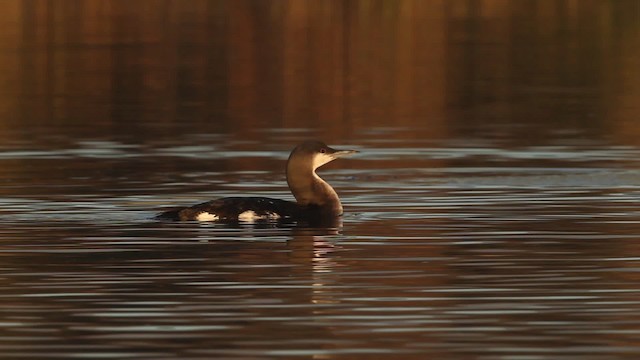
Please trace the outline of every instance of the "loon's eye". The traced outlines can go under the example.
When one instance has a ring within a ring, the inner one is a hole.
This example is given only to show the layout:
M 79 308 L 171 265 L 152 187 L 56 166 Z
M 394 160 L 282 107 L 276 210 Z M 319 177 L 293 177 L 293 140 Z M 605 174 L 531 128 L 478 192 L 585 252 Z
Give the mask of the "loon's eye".
M 323 148 L 319 151 L 324 154 L 325 152 L 326 154 L 326 149 L 324 148 Z

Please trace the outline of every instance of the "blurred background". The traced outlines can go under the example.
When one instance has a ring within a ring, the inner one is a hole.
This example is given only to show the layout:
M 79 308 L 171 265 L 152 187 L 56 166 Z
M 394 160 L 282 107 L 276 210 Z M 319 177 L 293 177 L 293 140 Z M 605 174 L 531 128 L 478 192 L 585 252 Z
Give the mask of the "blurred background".
M 3 0 L 0 4 L 0 139 L 6 142 L 26 138 L 50 138 L 53 126 L 72 138 L 110 137 L 130 143 L 194 132 L 221 134 L 234 139 L 273 142 L 273 132 L 302 130 L 331 142 L 367 140 L 367 129 L 385 127 L 412 129 L 383 136 L 400 141 L 424 140 L 461 136 L 499 136 L 516 144 L 545 142 L 570 135 L 637 144 L 640 127 L 638 122 L 640 90 L 640 4 L 634 0 L 455 0 L 375 0 L 271 1 L 249 0 L 150 0 L 128 1 L 88 0 Z

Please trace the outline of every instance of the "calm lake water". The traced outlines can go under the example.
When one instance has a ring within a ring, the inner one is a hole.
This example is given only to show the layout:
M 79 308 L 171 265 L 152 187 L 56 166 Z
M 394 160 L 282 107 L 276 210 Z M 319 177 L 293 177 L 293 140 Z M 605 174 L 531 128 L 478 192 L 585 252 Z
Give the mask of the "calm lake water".
M 74 2 L 15 1 L 9 2 L 0 18 L 0 85 L 0 358 L 51 358 L 152 359 L 270 358 L 357 359 L 388 358 L 431 359 L 636 359 L 640 353 L 640 111 L 640 6 L 634 1 L 563 2 L 533 1 L 398 1 L 304 2 L 198 1 Z M 162 209 L 225 196 L 254 195 L 290 199 L 283 167 L 293 145 L 317 137 L 336 147 L 361 151 L 318 171 L 339 192 L 346 212 L 336 228 L 156 221 L 151 218 Z

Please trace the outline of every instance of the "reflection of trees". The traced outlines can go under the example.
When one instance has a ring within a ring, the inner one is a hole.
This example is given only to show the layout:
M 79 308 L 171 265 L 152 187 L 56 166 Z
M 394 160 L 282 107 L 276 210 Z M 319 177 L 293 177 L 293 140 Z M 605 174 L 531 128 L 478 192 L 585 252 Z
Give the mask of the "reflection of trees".
M 617 59 L 616 48 L 628 47 L 637 42 L 638 6 L 630 2 L 564 1 L 480 1 L 466 3 L 476 6 L 462 6 L 463 2 L 456 2 L 448 7 L 449 17 L 454 20 L 448 24 L 448 89 L 449 99 L 461 112 L 456 123 L 463 125 L 511 124 L 524 125 L 512 137 L 521 144 L 525 142 L 540 143 L 548 139 L 550 131 L 564 129 L 579 129 L 592 136 L 599 137 L 605 135 L 609 120 L 605 109 L 610 105 L 608 79 L 634 67 L 612 65 L 612 59 Z M 620 32 L 629 33 L 631 28 L 635 28 L 635 38 L 620 39 Z
M 8 25 L 0 39 L 9 49 L 19 49 L 19 67 L 10 54 L 0 57 L 3 67 L 19 70 L 3 72 L 5 92 L 11 94 L 0 108 L 11 113 L 21 109 L 21 123 L 95 123 L 95 129 L 75 129 L 71 131 L 100 134 L 126 132 L 142 138 L 197 124 L 201 130 L 219 133 L 242 132 L 244 137 L 261 136 L 243 131 L 250 127 L 291 127 L 319 129 L 318 137 L 340 140 L 354 137 L 354 130 L 375 126 L 398 126 L 418 129 L 413 133 L 404 132 L 401 137 L 434 138 L 457 130 L 457 124 L 515 121 L 539 124 L 541 119 L 562 118 L 566 125 L 602 130 L 602 100 L 612 90 L 603 84 L 613 84 L 637 64 L 620 58 L 634 58 L 630 46 L 638 41 L 636 2 L 596 1 L 392 1 L 178 1 L 167 0 L 126 2 L 84 1 L 22 1 L 8 7 L 0 15 L 0 22 Z M 449 116 L 448 105 L 464 111 Z M 171 125 L 159 130 L 157 123 Z M 18 91 L 8 91 L 19 83 Z
M 442 109 L 442 94 L 438 91 L 443 83 L 441 51 L 434 50 L 441 46 L 442 21 L 427 14 L 440 8 L 440 3 L 409 1 L 401 4 L 357 2 L 308 2 L 290 1 L 273 3 L 234 3 L 231 12 L 229 31 L 232 42 L 230 57 L 230 116 L 244 117 L 243 121 L 264 121 L 265 117 L 271 117 L 273 126 L 321 128 L 333 138 L 348 137 L 356 127 L 380 124 L 399 126 L 424 125 L 424 117 Z M 271 14 L 269 19 L 263 18 L 266 13 Z

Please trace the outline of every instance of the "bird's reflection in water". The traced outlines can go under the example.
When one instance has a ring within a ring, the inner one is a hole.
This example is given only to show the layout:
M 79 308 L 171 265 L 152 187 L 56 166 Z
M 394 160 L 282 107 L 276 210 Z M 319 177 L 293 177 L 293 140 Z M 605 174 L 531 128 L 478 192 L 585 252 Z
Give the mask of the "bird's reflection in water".
M 340 302 L 335 296 L 335 289 L 338 280 L 334 270 L 338 265 L 333 255 L 341 249 L 338 243 L 342 226 L 342 220 L 338 218 L 331 226 L 325 227 L 299 227 L 292 230 L 292 238 L 288 242 L 288 246 L 291 251 L 291 262 L 296 265 L 296 270 L 302 272 L 306 271 L 310 284 L 310 302 L 314 304 L 334 304 Z
M 219 224 L 221 223 L 200 223 L 199 229 L 200 233 L 199 240 L 206 242 L 214 241 L 221 246 L 229 246 L 237 249 L 247 247 L 246 243 L 235 241 L 224 241 L 225 234 L 231 238 L 246 239 L 252 239 L 252 248 L 261 247 L 260 237 L 272 239 L 279 236 L 287 239 L 285 243 L 265 242 L 270 254 L 263 261 L 283 265 L 287 264 L 287 274 L 280 274 L 287 282 L 291 279 L 296 279 L 296 285 L 309 285 L 309 291 L 302 294 L 310 304 L 334 304 L 340 302 L 335 298 L 337 290 L 344 287 L 338 278 L 338 273 L 334 271 L 339 265 L 334 255 L 341 250 L 339 242 L 342 237 L 342 218 L 335 218 L 312 223 L 292 223 L 288 224 L 273 222 Z M 281 245 L 285 247 L 284 253 L 273 249 L 281 249 Z M 238 250 L 241 254 L 246 250 Z M 175 226 L 174 222 L 169 224 Z

